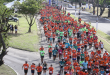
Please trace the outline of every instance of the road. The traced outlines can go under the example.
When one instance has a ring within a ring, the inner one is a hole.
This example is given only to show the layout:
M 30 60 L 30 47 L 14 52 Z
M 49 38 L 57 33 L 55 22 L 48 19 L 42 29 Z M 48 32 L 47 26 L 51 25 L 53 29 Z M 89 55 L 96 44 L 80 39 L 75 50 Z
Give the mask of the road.
M 8 51 L 8 53 L 4 58 L 5 63 L 11 67 L 16 71 L 20 74 L 18 75 L 24 75 L 24 71 L 22 70 L 22 66 L 26 60 L 27 61 L 28 61 L 29 65 L 33 64 L 31 63 L 35 63 L 37 67 L 38 63 L 40 63 L 40 57 L 39 52 L 30 52 L 16 49 L 12 48 L 8 48 L 9 53 Z M 48 44 L 45 38 L 43 31 L 43 27 L 39 24 L 36 24 L 39 26 L 37 26 L 39 30 L 40 28 L 42 35 L 41 41 L 39 41 L 39 48 L 41 45 L 44 46 L 46 54 L 45 55 L 45 60 L 48 64 L 48 67 L 52 64 L 55 70 L 54 69 L 54 74 L 52 75 L 57 75 L 57 74 L 59 70 L 59 66 L 58 61 L 59 63 L 58 57 L 56 61 L 54 61 L 51 59 L 49 59 L 48 54 Z M 81 17 L 84 21 L 88 22 L 90 21 L 93 23 L 91 24 L 95 26 L 95 23 L 96 17 L 91 15 L 92 14 L 90 14 L 86 12 L 81 12 Z M 101 31 L 100 26 L 103 28 L 101 29 L 106 31 L 104 32 L 108 31 L 109 33 L 109 28 L 110 28 L 108 24 L 110 24 L 110 22 L 105 20 L 101 18 L 99 18 L 100 22 L 99 20 L 99 31 L 100 29 Z M 74 14 L 74 9 L 67 8 L 67 11 L 73 14 Z M 28 75 L 31 75 L 31 70 L 29 69 Z M 89 53 L 94 49 L 92 47 L 89 51 L 88 49 Z M 53 48 L 55 44 L 54 42 L 53 46 Z M 104 20 L 104 22 L 100 21 L 103 20 Z M 40 18 L 40 17 L 41 16 L 37 17 Z M 37 73 L 34 74 L 37 75 Z M 104 28 L 103 26 L 104 24 Z M 107 29 L 106 27 L 107 25 Z M 48 71 L 47 74 L 48 75 Z
M 26 62 L 24 61 L 28 61 L 28 62 L 30 66 L 33 62 L 34 64 L 35 62 L 36 66 L 40 63 L 40 57 L 39 52 L 30 52 L 16 49 L 12 48 L 8 48 L 9 53 L 8 51 L 8 53 L 4 58 L 5 63 L 11 67 L 16 71 L 20 74 L 18 75 L 23 75 L 24 73 L 23 69 L 22 71 L 22 65 Z M 57 57 L 56 61 L 54 61 L 51 59 L 49 59 L 48 52 L 48 44 L 50 43 L 47 43 L 45 36 L 43 33 L 44 31 L 43 30 L 43 26 L 40 24 L 36 24 L 39 26 L 37 26 L 40 31 L 41 29 L 42 37 L 40 42 L 39 40 L 39 48 L 42 44 L 43 48 L 44 46 L 45 52 L 46 53 L 44 59 L 48 64 L 48 67 L 52 64 L 55 70 L 54 69 L 54 74 L 52 75 L 57 75 L 57 74 L 59 70 L 59 60 Z M 29 71 L 27 75 L 31 75 L 31 71 L 29 68 Z M 54 42 L 53 46 L 53 48 L 55 44 Z M 47 70 L 47 75 L 48 75 L 48 71 Z M 37 75 L 37 72 L 34 74 Z M 39 17 L 37 19 L 41 17 L 39 15 Z M 56 39 L 55 43 L 57 41 Z
M 11 67 L 16 71 L 17 71 L 19 75 L 24 75 L 24 71 L 22 70 L 22 66 L 26 60 L 27 62 L 28 60 L 28 64 L 31 65 L 33 62 L 34 64 L 35 62 L 36 66 L 40 63 L 40 57 L 39 52 L 30 52 L 16 49 L 12 48 L 8 48 L 9 53 L 8 51 L 8 53 L 4 58 L 5 63 Z M 41 41 L 39 41 L 39 47 L 42 45 L 44 48 L 46 54 L 45 55 L 44 60 L 47 62 L 48 66 L 48 67 L 52 64 L 54 68 L 54 72 L 53 75 L 57 75 L 57 74 L 59 70 L 59 59 L 58 58 L 54 61 L 51 59 L 49 59 L 48 54 L 48 44 L 50 43 L 47 43 L 45 36 L 43 32 L 43 26 L 39 24 L 38 25 L 37 27 L 41 30 L 42 36 Z M 95 50 L 92 48 L 90 49 L 88 49 L 89 55 L 91 51 L 91 50 Z M 31 71 L 29 68 L 29 71 L 27 75 L 31 75 Z M 51 45 L 54 47 L 56 42 L 57 42 L 57 39 L 56 39 L 54 44 Z M 35 75 L 37 75 L 37 72 L 35 72 Z M 48 70 L 47 73 L 46 75 L 48 75 Z M 104 49 L 103 53 L 105 51 Z M 43 75 L 43 73 L 41 74 Z
M 98 24 L 98 30 L 99 30 L 109 35 L 110 35 L 110 20 L 107 20 L 104 18 L 99 17 Z M 83 21 L 88 22 L 90 21 L 92 26 L 94 26 L 96 29 L 96 22 L 97 16 L 93 15 L 90 13 L 85 11 L 81 11 L 81 15 L 80 16 Z M 66 11 L 74 15 L 75 15 L 75 9 L 73 8 L 68 8 L 68 4 L 70 3 L 62 2 L 62 4 L 59 0 L 59 5 L 63 5 L 62 6 L 67 8 L 67 10 Z M 76 13 L 76 17 L 79 17 L 79 11 L 77 8 Z

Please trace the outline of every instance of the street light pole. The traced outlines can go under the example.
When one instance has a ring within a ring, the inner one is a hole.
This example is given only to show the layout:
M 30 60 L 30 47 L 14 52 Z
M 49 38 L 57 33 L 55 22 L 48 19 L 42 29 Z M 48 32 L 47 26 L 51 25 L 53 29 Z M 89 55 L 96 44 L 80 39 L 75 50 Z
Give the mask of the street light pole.
M 75 18 L 76 16 L 76 0 L 75 1 Z
M 98 29 L 98 10 L 99 0 L 97 0 L 97 15 L 96 26 L 96 32 Z

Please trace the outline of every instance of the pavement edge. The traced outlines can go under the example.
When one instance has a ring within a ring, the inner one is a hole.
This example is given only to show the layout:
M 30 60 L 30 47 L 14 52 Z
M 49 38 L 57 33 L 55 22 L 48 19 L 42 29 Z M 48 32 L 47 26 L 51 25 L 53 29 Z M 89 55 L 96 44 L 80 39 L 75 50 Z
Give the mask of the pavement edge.
M 14 72 L 18 75 L 20 75 L 17 71 L 8 65 L 9 64 L 3 63 L 9 67 L 13 70 L 14 70 Z

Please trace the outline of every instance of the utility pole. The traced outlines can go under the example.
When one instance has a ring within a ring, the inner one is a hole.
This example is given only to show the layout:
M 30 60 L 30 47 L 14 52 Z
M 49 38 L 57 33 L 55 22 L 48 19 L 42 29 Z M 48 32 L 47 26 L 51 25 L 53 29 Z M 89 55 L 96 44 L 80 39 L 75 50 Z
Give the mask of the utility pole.
M 76 0 L 75 1 L 75 18 L 76 16 Z
M 98 29 L 98 12 L 99 0 L 97 0 L 97 15 L 96 26 L 96 32 Z

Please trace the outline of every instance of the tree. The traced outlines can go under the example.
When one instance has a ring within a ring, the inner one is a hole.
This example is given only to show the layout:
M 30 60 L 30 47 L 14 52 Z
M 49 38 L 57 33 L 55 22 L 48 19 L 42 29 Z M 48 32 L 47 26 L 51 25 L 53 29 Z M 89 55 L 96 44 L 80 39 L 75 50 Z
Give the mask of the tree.
M 93 16 L 95 13 L 95 9 L 97 2 L 96 0 L 92 0 L 93 8 Z
M 72 4 L 76 1 L 74 0 L 69 0 L 72 5 L 74 5 Z
M 3 58 L 7 53 L 7 49 L 8 45 L 7 47 L 8 43 L 7 33 L 8 31 L 10 26 L 8 22 L 8 19 L 9 17 L 12 13 L 13 12 L 4 5 L 3 4 L 2 2 L 4 1 L 0 1 L 0 10 L 1 8 L 0 15 L 0 52 L 1 50 L 0 57 L 0 65 L 4 64 L 3 63 Z
M 19 6 L 19 13 L 23 14 L 23 15 L 26 19 L 29 25 L 29 29 L 28 32 L 31 32 L 31 26 L 35 23 L 35 19 L 40 10 L 40 8 L 41 10 L 43 6 L 42 3 L 43 0 L 36 0 L 38 1 L 34 0 L 26 0 L 21 4 Z
M 100 10 L 100 15 L 98 16 L 100 16 L 104 13 L 106 5 L 106 1 L 108 0 L 99 0 Z
M 100 7 L 100 14 L 97 16 L 102 16 L 103 12 L 105 11 L 106 5 L 108 0 L 92 0 L 93 4 L 93 13 L 94 15 L 95 8 L 96 6 Z M 98 2 L 100 3 L 97 3 Z
M 15 1 L 13 5 L 14 8 L 17 9 L 19 8 L 20 2 L 19 1 Z
M 4 0 L 4 2 L 11 2 L 15 0 L 13 0 Z

